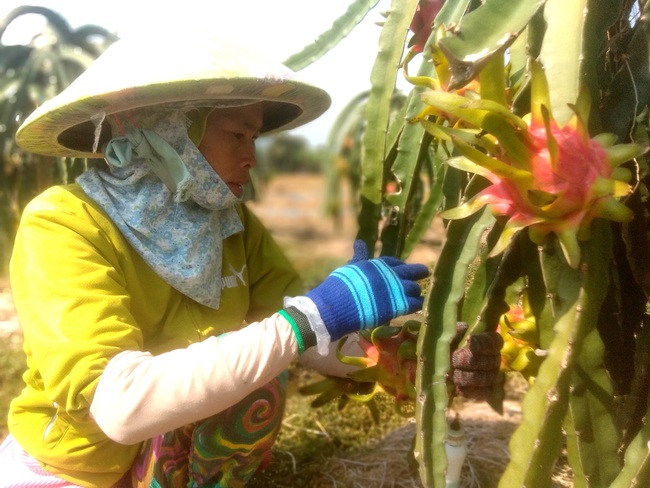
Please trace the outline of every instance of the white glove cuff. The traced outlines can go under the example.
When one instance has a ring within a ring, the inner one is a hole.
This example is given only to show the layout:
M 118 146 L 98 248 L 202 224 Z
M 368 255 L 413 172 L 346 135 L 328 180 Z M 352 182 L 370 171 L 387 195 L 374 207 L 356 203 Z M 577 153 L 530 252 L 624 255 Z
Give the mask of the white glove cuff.
M 284 297 L 284 308 L 294 307 L 304 314 L 307 318 L 312 329 L 316 336 L 317 344 L 316 348 L 320 356 L 326 356 L 329 352 L 329 345 L 331 341 L 330 335 L 324 323 L 316 306 L 312 300 L 305 296 L 299 296 L 295 297 Z

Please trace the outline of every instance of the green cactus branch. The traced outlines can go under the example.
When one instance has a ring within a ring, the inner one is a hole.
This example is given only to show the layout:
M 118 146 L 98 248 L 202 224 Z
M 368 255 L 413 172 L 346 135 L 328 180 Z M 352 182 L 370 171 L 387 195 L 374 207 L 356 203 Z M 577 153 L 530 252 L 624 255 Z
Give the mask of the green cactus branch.
M 449 366 L 449 345 L 456 332 L 457 312 L 458 303 L 462 299 L 464 287 L 470 265 L 475 259 L 481 246 L 481 238 L 488 227 L 494 224 L 494 219 L 490 213 L 484 210 L 462 221 L 450 222 L 448 229 L 448 244 L 443 247 L 439 260 L 432 277 L 432 285 L 425 307 L 426 326 L 420 333 L 418 344 L 418 353 L 419 361 L 416 388 L 418 395 L 416 402 L 416 414 L 417 432 L 415 448 L 415 456 L 420 464 L 420 476 L 424 486 L 437 487 L 444 487 L 446 467 L 446 456 L 444 446 L 447 430 L 446 410 L 448 403 L 446 377 Z
M 371 74 L 371 86 L 367 112 L 368 123 L 363 140 L 364 151 L 362 161 L 362 170 L 363 178 L 361 192 L 361 205 L 358 238 L 364 240 L 370 249 L 374 250 L 378 234 L 377 225 L 381 216 L 381 210 L 383 191 L 383 161 L 386 155 L 386 133 L 390 124 L 390 101 L 393 95 L 396 77 L 396 67 L 399 66 L 407 31 L 417 5 L 417 0 L 400 1 L 394 0 L 379 38 L 379 50 Z
M 312 43 L 305 47 L 299 52 L 292 55 L 283 62 L 286 66 L 295 71 L 299 71 L 309 65 L 316 61 L 329 51 L 351 32 L 358 23 L 362 21 L 369 11 L 373 9 L 377 4 L 379 0 L 355 0 L 348 8 L 345 13 L 335 20 L 331 28 L 324 32 Z

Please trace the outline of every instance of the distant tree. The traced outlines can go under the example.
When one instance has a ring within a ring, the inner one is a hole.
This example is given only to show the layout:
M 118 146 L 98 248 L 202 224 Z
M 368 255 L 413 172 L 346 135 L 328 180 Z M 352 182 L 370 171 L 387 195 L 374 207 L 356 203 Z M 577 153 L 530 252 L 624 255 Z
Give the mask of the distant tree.
M 283 134 L 273 137 L 266 146 L 262 155 L 265 166 L 264 170 L 267 174 L 293 172 L 302 172 L 317 173 L 321 171 L 322 167 L 322 157 L 311 146 L 306 138 L 299 136 L 294 136 L 287 134 Z
M 22 150 L 15 144 L 15 133 L 27 116 L 42 103 L 60 92 L 85 70 L 117 37 L 101 26 L 87 25 L 73 29 L 61 15 L 47 8 L 32 6 L 20 6 L 11 11 L 5 18 L 0 20 L 0 271 L 2 271 L 8 258 L 15 231 L 24 205 L 39 192 L 53 184 L 67 183 L 88 166 L 88 161 L 49 157 L 29 153 Z M 41 31 L 36 33 L 27 44 L 6 45 L 3 41 L 4 35 L 10 25 L 18 19 L 30 15 L 41 15 L 46 22 Z

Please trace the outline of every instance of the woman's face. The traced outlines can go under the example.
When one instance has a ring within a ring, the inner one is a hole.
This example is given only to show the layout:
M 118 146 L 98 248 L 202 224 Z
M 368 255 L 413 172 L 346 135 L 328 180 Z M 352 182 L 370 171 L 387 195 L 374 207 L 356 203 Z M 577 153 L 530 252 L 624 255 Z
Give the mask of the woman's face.
M 237 198 L 243 196 L 243 186 L 250 181 L 249 171 L 256 166 L 255 149 L 255 141 L 259 135 L 263 121 L 263 108 L 261 103 L 239 107 L 219 108 L 213 110 L 207 118 L 204 136 L 198 148 L 209 163 Z

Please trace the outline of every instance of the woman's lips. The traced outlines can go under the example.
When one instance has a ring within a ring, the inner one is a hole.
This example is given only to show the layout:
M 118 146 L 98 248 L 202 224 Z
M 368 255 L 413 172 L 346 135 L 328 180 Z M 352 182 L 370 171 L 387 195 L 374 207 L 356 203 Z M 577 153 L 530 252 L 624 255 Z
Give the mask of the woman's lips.
M 243 184 L 238 183 L 234 182 L 228 182 L 227 184 L 229 188 L 234 195 L 238 197 L 242 196 L 244 191 Z

